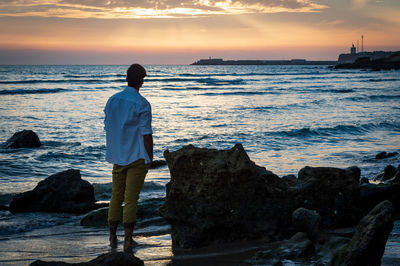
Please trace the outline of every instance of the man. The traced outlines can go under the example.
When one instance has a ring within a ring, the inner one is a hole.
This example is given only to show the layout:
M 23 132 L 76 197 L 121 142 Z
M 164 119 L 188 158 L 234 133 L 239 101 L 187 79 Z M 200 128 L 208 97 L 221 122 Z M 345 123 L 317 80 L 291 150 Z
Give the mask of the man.
M 125 202 L 125 206 L 123 210 L 123 222 L 125 234 L 124 241 L 124 250 L 131 250 L 134 243 L 132 236 L 136 220 L 137 204 L 139 198 L 139 194 L 142 187 L 151 162 L 153 159 L 153 143 L 151 122 L 152 118 L 151 110 L 151 106 L 145 98 L 139 94 L 139 90 L 142 86 L 146 75 L 146 71 L 140 64 L 133 64 L 128 68 L 126 77 L 127 85 L 124 90 L 110 97 L 104 109 L 105 115 L 104 121 L 106 133 L 106 160 L 113 164 L 112 177 L 112 195 L 109 208 L 108 216 L 108 220 L 110 232 L 110 245 L 113 249 L 117 247 L 117 227 L 120 221 L 120 216 L 122 203 Z

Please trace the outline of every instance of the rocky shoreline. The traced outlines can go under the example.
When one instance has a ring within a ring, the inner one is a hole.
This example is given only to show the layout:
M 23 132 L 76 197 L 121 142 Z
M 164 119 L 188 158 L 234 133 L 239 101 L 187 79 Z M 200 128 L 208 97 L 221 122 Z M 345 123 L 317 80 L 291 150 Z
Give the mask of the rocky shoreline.
M 275 243 L 272 248 L 258 252 L 254 257 L 246 262 L 250 265 L 273 265 L 286 260 L 296 260 L 300 263 L 315 261 L 320 264 L 341 265 L 357 265 L 366 259 L 376 265 L 383 253 L 388 236 L 393 226 L 393 215 L 399 212 L 398 184 L 383 185 L 369 184 L 360 185 L 360 170 L 357 166 L 343 169 L 324 167 L 306 167 L 300 170 L 297 179 L 283 179 L 262 167 L 255 165 L 249 158 L 241 145 L 237 144 L 231 150 L 222 150 L 202 149 L 189 145 L 177 151 L 164 153 L 171 173 L 171 180 L 167 187 L 167 195 L 165 203 L 160 209 L 160 214 L 171 224 L 173 245 L 178 248 L 196 248 L 213 244 L 241 240 L 261 239 L 266 243 Z M 382 188 L 394 191 L 391 193 L 379 193 Z M 370 239 L 362 238 L 369 234 Z M 342 232 L 347 232 L 344 237 Z M 357 251 L 353 250 L 356 245 Z
M 400 216 L 400 167 L 387 166 L 381 174 L 371 178 L 375 183 L 360 179 L 360 169 L 355 166 L 344 169 L 328 167 L 303 167 L 296 176 L 290 176 L 282 178 L 251 161 L 241 144 L 237 144 L 228 150 L 203 149 L 189 145 L 173 152 L 165 151 L 164 155 L 170 171 L 171 179 L 166 188 L 166 198 L 148 200 L 139 205 L 138 217 L 156 217 L 151 221 L 158 224 L 170 223 L 173 249 L 177 257 L 172 259 L 172 265 L 184 265 L 189 262 L 193 265 L 222 257 L 220 266 L 228 261 L 243 265 L 282 265 L 283 261 L 291 261 L 305 264 L 336 265 L 379 265 L 395 218 Z M 97 204 L 91 184 L 81 178 L 79 171 L 70 169 L 51 176 L 40 182 L 33 190 L 16 195 L 10 205 L 2 207 L 13 212 L 66 212 L 79 214 L 87 213 L 81 220 L 81 226 L 107 226 L 107 204 Z M 113 265 L 123 259 L 130 260 L 122 265 L 143 265 L 140 259 L 123 255 L 109 253 L 83 265 Z M 187 252 L 196 253 L 196 250 L 207 250 L 208 247 L 211 251 L 201 259 L 194 257 L 187 259 L 181 255 Z M 376 160 L 398 156 L 398 153 L 381 153 L 376 155 Z M 231 253 L 214 256 L 215 250 L 230 246 Z M 54 265 L 41 261 L 36 261 L 30 265 Z M 58 261 L 56 265 L 71 265 Z M 97 264 L 93 261 L 102 261 Z
M 351 63 L 338 64 L 333 67 L 336 69 L 369 69 L 378 71 L 379 70 L 399 70 L 400 68 L 400 52 L 396 52 L 386 58 L 383 58 L 372 60 L 368 57 L 364 57 L 358 58 L 355 62 Z

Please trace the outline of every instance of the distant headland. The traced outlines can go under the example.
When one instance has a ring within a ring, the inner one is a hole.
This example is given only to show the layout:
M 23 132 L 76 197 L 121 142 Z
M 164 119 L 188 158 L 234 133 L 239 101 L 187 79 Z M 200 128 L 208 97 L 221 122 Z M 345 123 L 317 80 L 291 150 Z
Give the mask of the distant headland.
M 366 52 L 362 49 L 359 53 L 354 45 L 354 43 L 350 49 L 350 53 L 340 54 L 338 59 L 338 63 L 334 68 L 341 69 L 362 69 L 383 70 L 400 69 L 400 51 L 380 51 Z
M 201 59 L 191 64 L 192 65 L 328 65 L 336 67 L 334 68 L 351 69 L 372 69 L 377 70 L 384 69 L 388 70 L 393 69 L 400 69 L 400 51 L 387 51 L 357 52 L 353 44 L 349 53 L 340 54 L 337 61 L 323 61 L 317 60 L 309 61 L 305 59 L 277 60 L 225 60 L 218 58 Z

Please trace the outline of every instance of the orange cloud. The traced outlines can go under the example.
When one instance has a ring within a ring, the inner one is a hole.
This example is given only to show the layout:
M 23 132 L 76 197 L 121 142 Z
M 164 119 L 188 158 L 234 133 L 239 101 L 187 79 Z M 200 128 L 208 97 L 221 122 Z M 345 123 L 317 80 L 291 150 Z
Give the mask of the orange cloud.
M 89 0 L 49 0 L 45 1 L 31 0 L 26 1 L 18 0 L 9 0 L 0 2 L 0 16 L 28 16 L 49 17 L 72 18 L 98 18 L 102 19 L 129 18 L 171 18 L 237 14 L 260 13 L 295 12 L 315 12 L 325 8 L 326 6 L 314 3 L 309 0 L 201 0 L 179 1 L 175 0 L 155 1 L 148 0 L 134 1 L 123 0 L 115 1 L 109 1 L 101 0 L 97 1 Z

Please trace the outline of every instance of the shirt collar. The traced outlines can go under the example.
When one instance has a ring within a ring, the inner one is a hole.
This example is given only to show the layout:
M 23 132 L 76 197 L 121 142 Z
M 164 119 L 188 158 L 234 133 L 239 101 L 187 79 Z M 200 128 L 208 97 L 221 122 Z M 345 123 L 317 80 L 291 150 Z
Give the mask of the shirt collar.
M 138 90 L 134 88 L 129 86 L 125 86 L 125 89 L 123 90 L 130 92 L 137 93 L 135 94 L 140 94 Z

